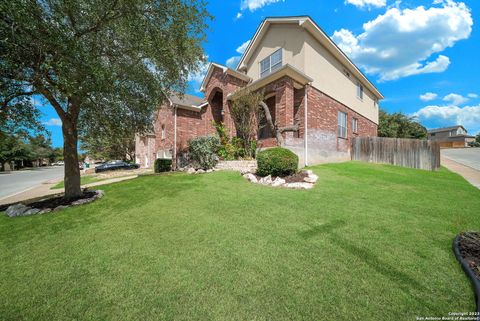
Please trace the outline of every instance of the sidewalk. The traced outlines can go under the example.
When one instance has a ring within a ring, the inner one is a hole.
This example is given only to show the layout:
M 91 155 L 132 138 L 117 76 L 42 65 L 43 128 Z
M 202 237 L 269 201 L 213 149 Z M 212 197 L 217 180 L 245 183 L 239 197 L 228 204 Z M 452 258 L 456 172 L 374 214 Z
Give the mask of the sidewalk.
M 0 199 L 0 205 L 8 204 L 12 203 L 16 203 L 35 198 L 51 195 L 60 194 L 64 192 L 64 188 L 58 189 L 50 189 L 54 186 L 61 180 L 51 180 L 16 194 L 10 195 L 6 197 Z M 91 187 L 109 184 L 131 179 L 138 177 L 138 175 L 132 175 L 130 176 L 126 176 L 103 180 L 98 182 L 82 185 L 82 188 Z
M 450 170 L 462 176 L 463 177 L 474 186 L 480 189 L 480 171 L 474 169 L 470 167 L 463 165 L 452 160 L 444 157 L 442 157 L 441 160 L 441 165 L 444 166 Z

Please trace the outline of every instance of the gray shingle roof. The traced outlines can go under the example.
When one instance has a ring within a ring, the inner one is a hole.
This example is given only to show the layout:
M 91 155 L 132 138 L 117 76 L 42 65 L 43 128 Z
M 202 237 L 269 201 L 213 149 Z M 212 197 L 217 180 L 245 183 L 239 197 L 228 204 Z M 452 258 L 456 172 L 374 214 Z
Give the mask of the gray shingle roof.
M 201 104 L 201 103 L 205 100 L 199 97 L 187 94 L 185 94 L 181 96 L 177 93 L 173 93 L 170 97 L 170 99 L 174 105 L 175 104 L 185 106 L 197 106 Z
M 428 130 L 428 133 L 435 133 L 439 132 L 450 131 L 456 129 L 458 129 L 460 127 L 464 129 L 466 132 L 466 129 L 461 125 L 458 125 L 454 126 L 447 127 L 441 128 L 439 128 Z

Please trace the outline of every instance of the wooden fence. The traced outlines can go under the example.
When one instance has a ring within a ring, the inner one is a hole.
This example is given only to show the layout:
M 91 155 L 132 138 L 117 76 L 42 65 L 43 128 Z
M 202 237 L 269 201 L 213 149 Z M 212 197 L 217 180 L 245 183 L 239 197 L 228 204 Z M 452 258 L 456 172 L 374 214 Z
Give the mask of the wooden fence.
M 404 167 L 414 168 L 428 170 L 437 170 L 440 166 L 440 146 L 438 142 L 424 140 L 410 139 L 385 138 L 379 137 L 355 137 L 352 142 L 352 160 L 356 160 L 368 162 L 381 163 L 386 163 Z

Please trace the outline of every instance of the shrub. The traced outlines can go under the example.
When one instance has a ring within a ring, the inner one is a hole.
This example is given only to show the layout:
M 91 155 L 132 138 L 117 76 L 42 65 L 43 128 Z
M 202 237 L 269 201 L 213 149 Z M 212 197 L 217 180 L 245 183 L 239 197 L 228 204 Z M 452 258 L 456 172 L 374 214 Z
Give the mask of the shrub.
M 261 176 L 266 176 L 270 175 L 275 176 L 287 176 L 296 173 L 298 168 L 298 156 L 290 150 L 284 148 L 276 147 L 278 148 L 273 148 L 262 151 L 257 154 L 257 174 Z
M 188 142 L 189 157 L 194 167 L 201 168 L 205 170 L 213 168 L 218 162 L 218 158 L 217 154 L 221 146 L 219 138 L 212 136 L 204 136 L 191 139 Z
M 154 163 L 154 171 L 155 173 L 166 172 L 171 171 L 172 167 L 172 160 L 170 159 L 156 159 Z

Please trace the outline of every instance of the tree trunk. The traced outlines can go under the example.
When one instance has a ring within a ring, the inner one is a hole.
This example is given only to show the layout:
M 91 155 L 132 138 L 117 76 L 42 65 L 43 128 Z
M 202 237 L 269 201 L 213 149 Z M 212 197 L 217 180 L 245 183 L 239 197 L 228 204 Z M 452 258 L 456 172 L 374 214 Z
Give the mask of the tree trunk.
M 64 143 L 64 147 L 63 152 L 65 168 L 64 169 L 64 175 L 65 195 L 64 197 L 68 199 L 78 197 L 82 195 L 81 187 L 80 182 L 80 171 L 79 167 L 77 146 L 78 140 L 78 136 L 76 124 L 69 120 L 65 119 L 62 123 L 62 128 Z
M 266 120 L 271 132 L 275 134 L 277 142 L 279 146 L 284 146 L 284 140 L 282 134 L 278 131 L 277 130 L 274 124 L 272 119 L 271 114 L 268 107 L 264 102 L 260 102 L 259 104 L 262 108 L 265 114 Z

